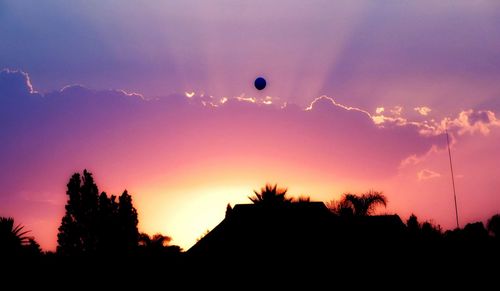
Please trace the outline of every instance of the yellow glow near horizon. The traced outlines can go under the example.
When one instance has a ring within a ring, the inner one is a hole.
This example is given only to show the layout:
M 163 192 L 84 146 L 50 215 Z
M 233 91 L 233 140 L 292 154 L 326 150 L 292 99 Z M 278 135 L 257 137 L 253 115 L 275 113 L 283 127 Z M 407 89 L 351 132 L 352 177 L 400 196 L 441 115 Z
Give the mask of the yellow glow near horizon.
M 140 224 L 141 231 L 151 234 L 159 232 L 173 237 L 172 243 L 179 245 L 185 250 L 189 249 L 206 230 L 211 230 L 224 218 L 226 206 L 229 202 L 232 206 L 239 203 L 249 203 L 247 196 L 251 194 L 247 186 L 207 187 L 202 186 L 195 188 L 169 191 L 167 196 L 164 190 L 157 189 L 145 195 L 146 199 L 143 201 L 139 197 L 138 204 L 141 211 Z M 185 199 L 185 197 L 194 197 L 197 199 Z
M 161 233 L 172 237 L 172 243 L 180 246 L 185 250 L 189 249 L 206 230 L 211 230 L 223 220 L 227 204 L 252 203 L 247 197 L 253 195 L 253 190 L 258 190 L 268 182 L 273 184 L 277 183 L 279 187 L 287 187 L 289 197 L 297 197 L 304 195 L 310 196 L 312 201 L 329 201 L 333 198 L 341 195 L 344 190 L 357 191 L 358 189 L 345 184 L 339 184 L 336 180 L 329 183 L 323 182 L 331 180 L 329 173 L 321 169 L 311 169 L 305 172 L 292 161 L 273 160 L 265 157 L 255 157 L 253 164 L 245 163 L 245 166 L 239 166 L 217 158 L 217 166 L 207 160 L 203 163 L 198 162 L 195 167 L 178 167 L 174 173 L 166 172 L 161 175 L 141 177 L 140 183 L 131 185 L 135 205 L 139 214 L 139 231 L 150 234 Z
M 239 181 L 238 184 L 222 185 L 223 183 L 217 183 L 206 181 L 192 181 L 192 187 L 171 186 L 159 185 L 153 188 L 140 190 L 141 195 L 136 197 L 135 202 L 139 211 L 140 231 L 150 234 L 161 233 L 172 237 L 172 243 L 180 246 L 187 251 L 207 230 L 211 230 L 215 227 L 224 219 L 227 203 L 233 207 L 237 204 L 251 203 L 248 197 L 253 195 L 253 190 L 259 190 L 266 182 L 257 182 L 253 177 L 248 177 L 248 182 Z M 337 191 L 333 188 L 319 188 L 315 189 L 300 182 L 297 178 L 295 183 L 284 181 L 277 184 L 281 187 L 292 187 L 288 193 L 289 197 L 298 197 L 302 195 L 310 196 L 312 201 L 329 201 Z

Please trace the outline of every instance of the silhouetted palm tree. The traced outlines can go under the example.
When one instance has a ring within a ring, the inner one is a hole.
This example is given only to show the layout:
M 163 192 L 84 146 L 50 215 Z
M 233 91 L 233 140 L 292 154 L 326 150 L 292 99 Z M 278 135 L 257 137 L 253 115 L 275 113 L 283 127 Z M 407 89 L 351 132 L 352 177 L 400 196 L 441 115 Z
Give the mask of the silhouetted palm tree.
M 173 245 L 169 245 L 170 241 L 171 241 L 171 237 L 163 235 L 158 233 L 152 236 L 142 232 L 139 236 L 139 247 L 143 249 L 147 255 L 155 256 L 159 255 L 176 254 L 180 253 L 183 250 L 179 246 Z
M 35 240 L 34 238 L 29 238 L 28 242 L 24 247 L 26 254 L 32 256 L 37 256 L 42 254 L 42 250 L 40 246 Z
M 387 198 L 380 192 L 372 190 L 362 195 L 348 194 L 344 194 L 340 201 L 337 202 L 335 201 L 330 202 L 329 207 L 331 211 L 338 215 L 349 215 L 364 216 L 371 215 L 377 206 L 381 205 L 386 206 L 387 202 Z
M 254 190 L 255 196 L 251 197 L 247 197 L 255 204 L 264 205 L 274 205 L 288 203 L 292 202 L 293 198 L 288 198 L 285 196 L 287 192 L 287 188 L 278 188 L 276 183 L 274 186 L 270 184 L 266 184 L 265 187 L 261 187 L 260 193 Z
M 0 217 L 0 253 L 4 252 L 7 254 L 12 254 L 21 251 L 23 247 L 30 243 L 30 237 L 25 235 L 30 231 L 24 231 L 24 226 L 19 225 L 15 226 L 13 217 Z
M 149 236 L 149 235 L 145 233 L 141 233 L 139 237 L 139 245 L 150 249 L 162 249 L 162 248 L 167 246 L 171 240 L 171 238 L 158 233 L 152 236 Z
M 345 195 L 345 200 L 351 203 L 355 215 L 362 216 L 370 215 L 378 205 L 382 205 L 385 207 L 387 203 L 387 199 L 381 192 L 373 191 L 368 191 L 370 192 L 360 195 L 362 196 L 358 196 L 351 194 Z
M 8 239 L 17 244 L 22 245 L 26 245 L 29 241 L 30 237 L 25 235 L 31 231 L 23 231 L 24 227 L 19 224 L 16 226 L 14 226 L 14 219 L 11 217 L 5 218 L 7 217 L 0 217 L 0 234 L 3 238 Z
M 330 211 L 336 215 L 343 216 L 350 216 L 354 215 L 354 212 L 351 203 L 347 201 L 343 198 L 338 201 L 336 200 L 331 200 L 331 201 L 327 203 L 327 208 L 328 207 Z

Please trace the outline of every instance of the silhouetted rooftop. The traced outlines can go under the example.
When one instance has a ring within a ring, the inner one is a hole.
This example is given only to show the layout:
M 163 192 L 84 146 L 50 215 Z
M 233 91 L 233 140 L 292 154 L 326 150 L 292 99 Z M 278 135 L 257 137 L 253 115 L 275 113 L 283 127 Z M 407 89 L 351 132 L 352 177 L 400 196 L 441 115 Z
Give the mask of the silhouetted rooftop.
M 336 245 L 347 243 L 361 243 L 383 241 L 400 236 L 404 229 L 404 225 L 398 215 L 391 215 L 356 217 L 339 217 L 332 214 L 323 202 L 305 202 L 301 203 L 286 203 L 279 205 L 237 204 L 223 221 L 191 248 L 188 253 L 194 255 L 212 256 L 219 255 L 241 256 L 252 255 L 285 255 L 290 252 L 307 256 L 314 253 L 318 254 Z

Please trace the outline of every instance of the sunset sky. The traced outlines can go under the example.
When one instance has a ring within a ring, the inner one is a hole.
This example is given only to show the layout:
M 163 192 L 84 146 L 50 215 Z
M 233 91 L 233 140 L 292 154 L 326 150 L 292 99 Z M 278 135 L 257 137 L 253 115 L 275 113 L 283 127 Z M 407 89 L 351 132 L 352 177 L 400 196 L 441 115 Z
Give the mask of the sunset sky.
M 500 211 L 500 1 L 374 1 L 288 0 L 266 1 L 203 0 L 147 1 L 119 0 L 0 0 L 0 216 L 11 216 L 29 229 L 45 250 L 55 250 L 58 227 L 64 212 L 66 184 L 72 173 L 91 170 L 101 191 L 116 195 L 128 189 L 139 212 L 140 230 L 152 234 L 159 232 L 173 237 L 173 243 L 188 249 L 206 230 L 214 227 L 224 216 L 226 204 L 249 203 L 248 196 L 269 181 L 288 188 L 291 196 L 308 195 L 314 200 L 329 201 L 346 192 L 360 192 L 373 189 L 385 192 L 390 204 L 378 213 L 399 213 L 404 220 L 413 212 L 422 220 L 429 219 L 448 230 L 456 225 L 445 131 L 448 127 L 454 164 L 460 224 L 486 219 Z M 252 86 L 257 76 L 265 77 L 269 85 L 260 92 Z

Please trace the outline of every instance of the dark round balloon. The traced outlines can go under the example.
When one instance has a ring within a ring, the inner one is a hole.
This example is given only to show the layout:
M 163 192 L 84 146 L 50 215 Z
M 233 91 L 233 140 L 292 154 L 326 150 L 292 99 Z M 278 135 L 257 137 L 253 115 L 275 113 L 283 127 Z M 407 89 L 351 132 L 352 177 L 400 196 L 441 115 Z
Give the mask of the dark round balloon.
M 259 77 L 255 80 L 254 84 L 256 89 L 261 90 L 263 90 L 266 86 L 266 80 L 264 78 L 260 77 Z

